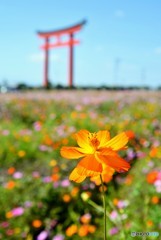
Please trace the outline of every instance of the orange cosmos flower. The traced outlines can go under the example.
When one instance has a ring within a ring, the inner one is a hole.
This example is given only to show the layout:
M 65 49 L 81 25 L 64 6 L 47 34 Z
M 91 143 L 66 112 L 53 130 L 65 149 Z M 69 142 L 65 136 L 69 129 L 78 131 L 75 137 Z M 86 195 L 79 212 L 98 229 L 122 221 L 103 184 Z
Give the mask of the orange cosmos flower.
M 51 175 L 51 179 L 54 183 L 55 182 L 59 180 L 59 175 L 56 173 Z
M 64 194 L 62 198 L 63 198 L 63 201 L 67 203 L 70 202 L 71 198 L 72 197 L 68 194 Z
M 9 167 L 11 168 L 8 168 L 7 172 L 10 176 L 11 175 L 17 170 L 13 167 Z
M 127 132 L 123 132 L 114 137 L 115 138 L 110 139 L 110 134 L 107 130 L 101 131 L 96 132 L 98 133 L 91 133 L 87 130 L 80 130 L 75 136 L 77 143 L 80 147 L 71 147 L 63 146 L 61 149 L 61 154 L 64 158 L 71 159 L 77 159 L 83 157 L 74 169 L 70 175 L 69 179 L 78 182 L 82 182 L 87 177 L 94 177 L 99 175 L 103 173 L 103 172 L 106 167 L 110 167 L 119 172 L 124 171 L 128 171 L 130 167 L 129 163 L 128 163 L 118 155 L 118 151 L 124 149 L 129 139 Z M 107 173 L 108 175 L 108 170 Z
M 7 189 L 13 189 L 16 185 L 17 184 L 13 181 L 8 181 L 5 186 Z
M 158 204 L 159 202 L 159 198 L 157 196 L 153 196 L 151 200 L 152 203 L 154 204 Z
M 71 236 L 75 234 L 76 232 L 77 234 L 78 229 L 77 225 L 73 224 L 69 226 L 66 230 L 66 235 L 70 237 Z
M 88 234 L 93 233 L 96 231 L 96 227 L 94 225 L 84 224 L 82 225 L 81 225 L 78 231 L 78 235 L 81 237 L 87 236 Z
M 42 221 L 38 219 L 36 219 L 32 221 L 32 226 L 36 228 L 38 228 L 42 226 Z
M 91 215 L 88 213 L 85 214 L 80 217 L 80 221 L 84 224 L 88 224 L 91 220 Z
M 13 213 L 10 211 L 6 213 L 6 218 L 12 218 L 13 217 Z
M 113 203 L 116 207 L 119 201 L 119 199 L 118 198 L 114 198 L 113 201 Z
M 152 227 L 153 225 L 153 221 L 152 220 L 148 220 L 146 223 L 148 227 Z
M 72 188 L 71 193 L 72 197 L 76 197 L 78 195 L 79 189 L 78 187 L 73 187 L 73 190 Z
M 146 179 L 149 184 L 153 184 L 157 179 L 158 173 L 157 171 L 153 171 L 149 173 L 148 174 L 146 178 Z
M 158 148 L 156 147 L 152 147 L 149 154 L 151 158 L 152 157 L 153 158 L 157 156 L 158 150 Z
M 94 233 L 96 230 L 96 226 L 92 225 L 91 226 L 90 224 L 88 229 L 90 233 Z
M 81 237 L 87 236 L 88 234 L 88 225 L 84 225 L 80 226 L 80 227 L 78 231 L 78 235 Z

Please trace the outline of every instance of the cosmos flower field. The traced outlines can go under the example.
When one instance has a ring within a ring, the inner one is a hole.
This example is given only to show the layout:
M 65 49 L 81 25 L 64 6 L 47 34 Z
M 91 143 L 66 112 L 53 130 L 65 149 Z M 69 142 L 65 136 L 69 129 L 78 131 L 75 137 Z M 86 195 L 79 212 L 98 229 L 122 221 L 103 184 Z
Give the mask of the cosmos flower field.
M 105 184 L 105 188 L 107 207 L 107 239 L 131 239 L 131 232 L 159 232 L 160 236 L 154 237 L 149 237 L 145 239 L 161 239 L 161 94 L 159 91 L 120 91 L 58 90 L 60 91 L 7 93 L 0 95 L 0 213 L 0 239 L 7 240 L 69 240 L 89 239 L 96 240 L 103 240 L 103 213 L 101 187 L 87 178 L 83 183 L 75 183 L 69 180 L 69 175 L 79 160 L 64 159 L 59 153 L 62 146 L 75 146 L 74 133 L 82 129 L 92 132 L 103 130 L 108 130 L 112 137 L 123 131 L 133 131 L 135 137 L 129 141 L 127 149 L 122 152 L 122 156 L 132 166 L 127 173 L 115 173 L 111 181 Z

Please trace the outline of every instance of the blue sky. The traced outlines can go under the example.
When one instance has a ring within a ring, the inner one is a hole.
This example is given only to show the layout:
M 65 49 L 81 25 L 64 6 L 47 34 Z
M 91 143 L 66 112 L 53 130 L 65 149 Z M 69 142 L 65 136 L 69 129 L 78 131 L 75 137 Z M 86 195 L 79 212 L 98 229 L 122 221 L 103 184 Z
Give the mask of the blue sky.
M 72 25 L 86 18 L 87 22 L 84 28 L 74 37 L 81 40 L 81 44 L 75 47 L 75 56 L 74 84 L 77 86 L 83 86 L 90 85 L 94 86 L 105 85 L 109 86 L 118 85 L 128 86 L 131 85 L 146 85 L 154 88 L 161 85 L 161 4 L 161 0 L 134 0 L 76 0 L 58 0 L 29 0 L 25 1 L 19 0 L 0 0 L 0 84 L 7 80 L 8 83 L 14 85 L 20 82 L 24 82 L 33 85 L 42 85 L 43 79 L 43 51 L 39 48 L 43 41 L 35 35 L 37 30 L 52 30 Z M 50 51 L 50 79 L 53 84 L 60 84 L 67 85 L 68 81 L 68 47 L 62 48 L 55 48 Z

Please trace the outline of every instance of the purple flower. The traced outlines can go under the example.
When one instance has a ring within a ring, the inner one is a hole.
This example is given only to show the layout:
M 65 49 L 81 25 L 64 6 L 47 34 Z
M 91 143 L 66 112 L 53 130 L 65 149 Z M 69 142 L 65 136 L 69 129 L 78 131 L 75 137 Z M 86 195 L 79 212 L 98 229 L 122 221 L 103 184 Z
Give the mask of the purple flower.
M 82 188 L 84 190 L 88 190 L 89 188 L 89 186 L 87 185 L 83 185 Z
M 9 222 L 5 221 L 6 222 L 2 222 L 0 225 L 2 228 L 6 228 L 9 227 Z
M 47 231 L 43 231 L 37 236 L 37 240 L 45 240 L 48 236 L 48 232 Z
M 48 151 L 49 148 L 45 145 L 40 145 L 39 148 L 40 151 L 45 152 L 43 151 Z
M 64 179 L 63 181 L 62 179 L 61 186 L 63 187 L 67 187 L 71 184 L 70 183 L 68 179 Z
M 121 200 L 117 202 L 119 203 L 117 204 L 118 208 L 123 208 L 124 206 L 124 201 Z
M 39 122 L 35 122 L 34 124 L 34 128 L 36 131 L 40 131 L 42 127 L 41 123 Z
M 14 234 L 14 230 L 13 229 L 10 229 L 6 230 L 6 234 L 9 236 L 12 236 Z
M 124 179 L 122 177 L 118 176 L 116 178 L 116 182 L 121 185 L 122 184 L 124 183 Z
M 154 166 L 154 162 L 150 161 L 149 160 L 148 165 L 149 167 L 153 167 Z
M 43 178 L 43 182 L 47 183 L 51 182 L 51 177 L 49 176 L 47 176 Z
M 2 134 L 5 136 L 9 135 L 10 131 L 6 129 L 2 131 Z
M 77 111 L 81 111 L 82 110 L 82 106 L 78 104 L 75 106 L 75 108 Z
M 118 228 L 116 227 L 114 227 L 110 229 L 109 232 L 110 235 L 114 235 L 118 233 Z
M 59 182 L 54 182 L 53 185 L 54 189 L 55 188 L 59 187 Z
M 160 186 L 161 188 L 161 180 L 156 180 L 154 183 L 154 184 L 156 187 Z
M 33 205 L 31 201 L 26 201 L 24 204 L 25 207 L 28 208 L 32 206 Z
M 118 201 L 118 205 L 117 203 L 118 208 L 123 208 L 129 205 L 129 202 L 126 200 L 122 200 Z
M 59 234 L 57 235 L 56 235 L 51 239 L 54 240 L 64 240 L 65 239 L 63 235 Z
M 132 149 L 129 149 L 127 152 L 127 160 L 129 161 L 133 159 L 136 155 Z
M 26 232 L 22 232 L 21 237 L 26 239 L 27 237 L 27 233 Z
M 95 184 L 94 183 L 90 183 L 89 186 L 90 189 L 94 189 L 95 188 Z
M 23 173 L 19 172 L 15 172 L 13 175 L 13 178 L 18 179 L 22 178 L 23 177 Z
M 142 169 L 142 171 L 144 174 L 148 173 L 149 169 L 148 171 L 148 167 L 147 169 L 146 167 Z
M 33 173 L 32 171 L 32 176 L 35 178 L 39 178 L 40 176 L 39 172 L 35 171 Z
M 137 158 L 142 158 L 146 156 L 146 153 L 139 151 L 137 151 L 137 155 L 136 153 Z
M 117 211 L 112 211 L 110 214 L 110 218 L 113 220 L 117 218 L 118 216 L 118 215 Z
M 58 221 L 56 220 L 52 220 L 50 224 L 51 228 L 55 228 L 58 223 Z
M 158 175 L 157 177 L 160 181 L 161 179 L 161 172 L 158 172 Z

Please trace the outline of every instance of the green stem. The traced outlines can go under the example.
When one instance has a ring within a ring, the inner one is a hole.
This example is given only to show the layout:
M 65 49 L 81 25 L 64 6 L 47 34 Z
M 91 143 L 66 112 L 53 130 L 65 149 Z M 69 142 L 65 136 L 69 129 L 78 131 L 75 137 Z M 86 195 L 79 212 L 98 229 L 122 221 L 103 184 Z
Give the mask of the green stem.
M 106 221 L 106 204 L 105 195 L 104 186 L 102 178 L 102 176 L 100 173 L 100 177 L 102 188 L 102 194 L 103 200 L 104 214 L 104 240 L 107 240 L 107 236 Z
M 104 208 L 98 205 L 94 202 L 92 200 L 88 200 L 88 204 L 89 204 L 96 209 L 97 209 L 97 211 L 105 213 L 104 212 Z M 115 221 L 111 219 L 109 214 L 108 214 L 106 210 L 106 217 L 108 217 L 109 221 L 111 221 L 117 228 L 118 225 Z
M 88 200 L 88 203 L 93 207 L 96 209 L 98 210 L 96 211 L 104 212 L 102 207 L 98 205 L 94 202 L 92 200 Z

